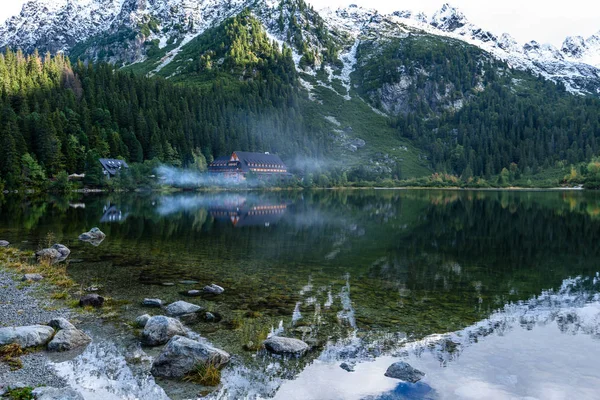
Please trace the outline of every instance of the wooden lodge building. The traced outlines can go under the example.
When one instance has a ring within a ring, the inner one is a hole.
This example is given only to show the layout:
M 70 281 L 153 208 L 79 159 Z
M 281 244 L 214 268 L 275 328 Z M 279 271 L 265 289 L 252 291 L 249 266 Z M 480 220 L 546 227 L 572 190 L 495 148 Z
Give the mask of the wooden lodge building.
M 245 179 L 248 174 L 252 173 L 258 176 L 267 176 L 284 177 L 289 176 L 288 169 L 279 156 L 270 153 L 248 152 L 235 151 L 229 156 L 219 157 L 209 164 L 208 169 L 209 173 L 216 173 L 223 174 L 227 177 L 238 179 Z

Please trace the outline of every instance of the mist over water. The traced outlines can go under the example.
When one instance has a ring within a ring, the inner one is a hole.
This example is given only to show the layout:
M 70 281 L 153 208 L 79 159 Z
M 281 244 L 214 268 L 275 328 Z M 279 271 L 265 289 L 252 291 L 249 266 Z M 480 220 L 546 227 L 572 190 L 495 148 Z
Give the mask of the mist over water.
M 203 172 L 176 168 L 169 166 L 163 165 L 156 168 L 156 173 L 162 183 L 175 187 L 188 188 L 194 188 L 210 186 L 237 187 L 243 183 L 245 186 L 252 185 L 251 181 L 246 180 L 242 182 L 234 178 L 227 177 L 221 174 L 210 174 L 207 172 Z

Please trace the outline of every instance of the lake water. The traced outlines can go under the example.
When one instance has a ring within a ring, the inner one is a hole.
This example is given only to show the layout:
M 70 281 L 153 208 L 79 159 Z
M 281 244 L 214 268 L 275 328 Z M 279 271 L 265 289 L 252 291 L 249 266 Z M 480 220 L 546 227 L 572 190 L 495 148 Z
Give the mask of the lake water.
M 200 393 L 215 398 L 346 399 L 595 399 L 600 398 L 600 277 L 600 194 L 587 192 L 490 192 L 402 190 L 358 190 L 346 191 L 221 192 L 209 193 L 79 195 L 69 198 L 50 197 L 37 199 L 6 197 L 0 200 L 0 237 L 24 249 L 41 249 L 49 235 L 72 250 L 67 270 L 82 287 L 99 286 L 103 295 L 122 301 L 121 322 L 149 311 L 138 306 L 144 297 L 157 297 L 169 302 L 182 299 L 198 304 L 222 317 L 220 323 L 199 322 L 189 327 L 235 357 L 223 373 L 223 385 L 215 390 L 149 378 L 142 367 L 131 364 L 131 351 L 154 356 L 159 349 L 138 349 L 133 330 L 112 321 L 114 344 L 94 343 L 82 357 L 95 362 L 97 379 L 93 385 L 78 375 L 83 358 L 56 363 L 57 370 L 92 398 L 123 398 L 127 392 L 134 398 L 188 398 Z M 281 359 L 254 348 L 271 332 L 301 338 L 316 348 L 301 359 Z M 388 365 L 402 359 L 427 374 L 420 383 L 409 384 L 383 376 Z M 77 241 L 78 235 L 97 225 L 108 237 L 97 246 Z M 226 292 L 221 296 L 187 297 L 185 293 L 211 283 L 222 285 Z M 340 368 L 342 362 L 354 365 L 354 373 Z

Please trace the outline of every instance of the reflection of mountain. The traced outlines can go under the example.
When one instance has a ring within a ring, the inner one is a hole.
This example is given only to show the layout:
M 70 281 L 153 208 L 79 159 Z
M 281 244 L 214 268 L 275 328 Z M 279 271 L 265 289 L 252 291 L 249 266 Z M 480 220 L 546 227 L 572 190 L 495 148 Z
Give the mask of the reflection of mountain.
M 101 223 L 122 222 L 127 218 L 128 214 L 123 212 L 118 208 L 114 205 L 110 205 L 110 204 L 105 205 L 103 209 L 104 214 L 100 220 Z
M 249 205 L 245 200 L 237 204 L 224 204 L 209 208 L 209 214 L 218 220 L 227 220 L 231 221 L 232 225 L 236 227 L 255 226 L 263 226 L 267 227 L 279 221 L 287 210 L 287 204 L 257 204 Z

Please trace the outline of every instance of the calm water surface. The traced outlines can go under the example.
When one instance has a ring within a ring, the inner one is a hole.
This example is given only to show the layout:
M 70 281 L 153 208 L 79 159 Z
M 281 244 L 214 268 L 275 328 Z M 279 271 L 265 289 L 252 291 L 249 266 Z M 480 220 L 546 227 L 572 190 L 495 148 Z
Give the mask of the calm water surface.
M 80 195 L 70 198 L 49 197 L 40 199 L 5 197 L 0 202 L 0 237 L 24 249 L 37 249 L 46 244 L 48 233 L 72 250 L 67 270 L 82 287 L 99 286 L 103 294 L 122 301 L 122 321 L 128 321 L 145 311 L 138 306 L 144 297 L 158 297 L 168 302 L 183 299 L 204 306 L 222 318 L 218 323 L 200 322 L 191 326 L 194 331 L 236 356 L 223 375 L 223 385 L 208 395 L 217 398 L 352 399 L 536 398 L 541 399 L 600 399 L 600 373 L 597 368 L 600 351 L 600 194 L 576 192 L 486 192 L 359 190 L 355 191 L 182 193 L 169 195 L 145 194 Z M 90 385 L 76 373 L 81 360 L 56 363 L 57 369 L 92 398 L 117 397 L 129 392 L 141 398 L 185 398 L 209 391 L 173 382 L 155 382 L 131 365 L 131 353 L 155 355 L 158 349 L 138 349 L 131 331 L 125 330 L 113 349 L 91 346 L 83 356 L 94 360 L 102 378 Z M 314 344 L 316 349 L 301 359 L 282 359 L 251 349 L 273 331 Z M 383 376 L 389 364 L 404 359 L 427 374 L 414 386 Z M 187 298 L 185 292 L 214 282 L 227 289 L 222 296 Z M 77 241 L 77 236 L 97 225 L 108 237 L 97 246 Z M 355 363 L 354 373 L 339 368 L 341 362 Z M 117 372 L 110 357 L 121 367 Z M 185 279 L 198 284 L 182 284 Z

